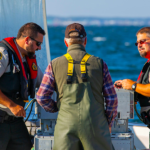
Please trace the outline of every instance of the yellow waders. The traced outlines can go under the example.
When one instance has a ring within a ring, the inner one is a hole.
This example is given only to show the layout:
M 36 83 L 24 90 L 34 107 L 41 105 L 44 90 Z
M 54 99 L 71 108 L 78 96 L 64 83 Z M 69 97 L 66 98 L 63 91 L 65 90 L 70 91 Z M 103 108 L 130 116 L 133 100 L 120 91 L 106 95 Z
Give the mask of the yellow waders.
M 54 146 L 53 150 L 112 150 L 112 146 L 111 141 L 108 125 L 104 112 L 104 106 L 95 100 L 94 96 L 93 95 L 91 87 L 89 82 L 85 82 L 81 83 L 69 84 L 64 84 L 63 89 L 63 97 L 61 103 L 54 134 Z M 81 70 L 82 78 L 84 81 L 85 77 L 84 75 L 86 72 L 86 62 L 90 56 L 89 54 L 86 54 L 82 60 L 81 63 Z M 69 57 L 65 56 L 70 64 L 68 64 L 68 76 L 72 76 L 73 76 L 73 61 L 72 57 L 68 54 L 65 55 L 69 55 Z M 70 77 L 67 79 L 69 80 L 71 78 Z

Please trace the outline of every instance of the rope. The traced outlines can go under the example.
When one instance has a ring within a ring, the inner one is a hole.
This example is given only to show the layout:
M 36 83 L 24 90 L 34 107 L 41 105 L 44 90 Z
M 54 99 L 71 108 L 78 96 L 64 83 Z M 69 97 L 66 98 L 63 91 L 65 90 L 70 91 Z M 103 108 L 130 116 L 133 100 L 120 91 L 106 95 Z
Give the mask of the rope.
M 138 112 L 136 106 L 136 104 L 134 104 L 134 109 L 139 119 L 143 122 L 143 120 L 141 116 Z
M 25 118 L 25 123 L 27 121 L 30 116 L 30 115 L 32 111 L 33 105 L 36 100 L 37 99 L 32 99 L 26 107 L 25 110 L 25 112 L 30 105 L 32 103 L 30 111 L 26 119 Z

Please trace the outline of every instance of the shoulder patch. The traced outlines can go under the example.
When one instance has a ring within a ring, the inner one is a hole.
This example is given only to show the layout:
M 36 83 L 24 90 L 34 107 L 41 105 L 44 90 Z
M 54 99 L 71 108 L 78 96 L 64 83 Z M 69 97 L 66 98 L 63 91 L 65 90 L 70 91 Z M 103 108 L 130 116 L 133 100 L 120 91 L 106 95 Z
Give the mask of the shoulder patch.
M 35 71 L 37 71 L 37 65 L 34 63 L 32 63 L 32 69 Z
M 1 60 L 3 56 L 2 52 L 0 52 L 0 60 Z
M 7 51 L 4 47 L 0 47 L 0 52 L 2 52 L 6 50 Z

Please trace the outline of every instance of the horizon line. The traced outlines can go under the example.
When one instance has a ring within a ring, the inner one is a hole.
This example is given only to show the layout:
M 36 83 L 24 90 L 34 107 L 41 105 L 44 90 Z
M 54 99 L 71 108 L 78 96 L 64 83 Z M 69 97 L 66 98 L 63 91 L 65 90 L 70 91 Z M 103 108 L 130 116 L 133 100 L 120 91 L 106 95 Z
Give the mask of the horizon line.
M 51 15 L 47 15 L 47 17 L 61 18 L 102 18 L 106 19 L 105 18 L 110 19 L 114 18 L 112 19 L 150 19 L 150 17 L 124 17 L 126 16 L 121 17 L 117 16 L 116 17 L 112 17 L 104 16 L 106 17 L 102 16 L 97 17 L 99 16 L 59 16 Z

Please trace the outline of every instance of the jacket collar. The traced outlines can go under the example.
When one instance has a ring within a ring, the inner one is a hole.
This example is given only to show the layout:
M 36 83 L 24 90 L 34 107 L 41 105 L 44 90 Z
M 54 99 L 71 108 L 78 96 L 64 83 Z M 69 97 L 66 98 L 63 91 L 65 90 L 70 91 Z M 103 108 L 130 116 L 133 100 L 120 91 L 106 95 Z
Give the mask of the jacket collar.
M 73 44 L 69 46 L 67 50 L 67 53 L 73 50 L 75 50 L 86 51 L 83 45 L 79 44 Z

